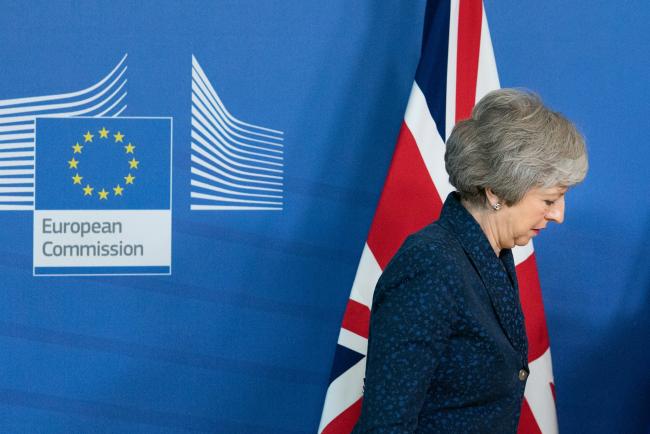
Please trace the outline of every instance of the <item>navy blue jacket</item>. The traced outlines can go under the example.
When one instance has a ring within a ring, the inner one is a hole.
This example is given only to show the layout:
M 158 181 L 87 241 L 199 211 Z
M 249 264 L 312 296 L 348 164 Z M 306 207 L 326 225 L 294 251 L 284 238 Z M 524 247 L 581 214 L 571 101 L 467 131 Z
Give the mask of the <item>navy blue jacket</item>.
M 477 222 L 461 204 L 457 193 L 452 193 L 446 199 L 439 220 L 407 238 L 386 268 L 377 285 L 373 299 L 362 413 L 353 433 L 516 433 L 528 370 L 527 359 L 527 343 L 512 252 L 506 249 L 497 257 Z

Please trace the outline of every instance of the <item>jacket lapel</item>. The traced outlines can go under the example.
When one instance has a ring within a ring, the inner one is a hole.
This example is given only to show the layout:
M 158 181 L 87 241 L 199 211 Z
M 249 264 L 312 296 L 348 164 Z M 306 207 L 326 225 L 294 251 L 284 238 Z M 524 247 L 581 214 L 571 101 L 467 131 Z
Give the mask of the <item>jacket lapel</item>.
M 445 202 L 439 222 L 452 230 L 460 241 L 463 248 L 478 271 L 485 286 L 500 325 L 511 344 L 524 358 L 525 362 L 527 358 L 527 342 L 519 297 L 519 291 L 512 252 L 508 249 L 502 251 L 500 257 L 496 256 L 485 235 L 473 216 L 462 206 L 457 193 L 451 193 Z

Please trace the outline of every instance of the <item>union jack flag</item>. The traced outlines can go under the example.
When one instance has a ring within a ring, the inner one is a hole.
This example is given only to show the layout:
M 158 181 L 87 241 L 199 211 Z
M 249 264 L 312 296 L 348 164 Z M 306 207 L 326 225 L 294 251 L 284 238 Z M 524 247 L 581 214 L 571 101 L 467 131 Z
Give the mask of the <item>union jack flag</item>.
M 444 164 L 445 141 L 457 121 L 468 118 L 475 103 L 488 92 L 500 86 L 486 15 L 481 0 L 429 0 L 426 8 L 421 55 L 410 97 L 388 174 L 361 258 L 341 326 L 328 389 L 318 432 L 325 434 L 349 433 L 359 417 L 362 403 L 370 310 L 375 286 L 381 273 L 407 236 L 437 219 L 444 199 L 454 189 L 449 183 Z M 531 241 L 527 246 L 513 249 L 529 346 L 529 361 L 530 375 L 526 386 L 518 432 L 552 434 L 558 432 L 556 414 L 554 388 L 549 342 L 533 246 Z

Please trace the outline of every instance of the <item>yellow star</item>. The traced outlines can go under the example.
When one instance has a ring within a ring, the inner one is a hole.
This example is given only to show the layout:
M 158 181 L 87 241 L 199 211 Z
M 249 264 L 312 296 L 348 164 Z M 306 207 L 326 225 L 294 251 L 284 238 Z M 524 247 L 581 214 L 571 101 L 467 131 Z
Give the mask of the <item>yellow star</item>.
M 84 194 L 84 196 L 91 196 L 94 189 L 88 184 L 87 186 L 83 188 Z
M 77 169 L 78 167 L 78 162 L 80 162 L 73 157 L 72 159 L 68 161 L 69 167 L 70 169 L 74 168 Z
M 115 143 L 122 142 L 123 142 L 124 135 L 120 132 L 119 133 L 119 130 L 117 134 L 115 134 L 114 133 Z
M 75 151 L 72 153 L 82 153 L 83 146 L 81 145 L 78 142 L 71 148 Z
M 139 161 L 134 158 L 131 158 L 133 159 L 129 161 L 130 169 L 138 169 L 138 167 Z
M 126 153 L 130 153 L 133 154 L 134 152 L 135 146 L 130 143 L 127 144 L 129 145 L 124 146 L 125 150 Z
M 133 184 L 135 177 L 130 174 L 128 176 L 124 177 L 126 184 Z
M 99 198 L 101 200 L 106 200 L 108 197 L 109 192 L 102 188 L 102 190 L 98 192 Z
M 81 179 L 82 181 L 83 177 L 79 176 L 78 172 L 73 178 L 72 176 L 73 182 L 73 184 L 81 184 Z
M 88 130 L 87 133 L 83 135 L 85 142 L 92 142 L 93 136 Z
M 116 196 L 122 196 L 122 193 L 124 189 L 118 184 L 117 186 L 113 188 L 115 197 Z
M 101 138 L 108 138 L 108 136 L 109 130 L 105 130 L 107 129 L 104 127 L 101 128 L 103 129 L 99 131 L 100 137 Z

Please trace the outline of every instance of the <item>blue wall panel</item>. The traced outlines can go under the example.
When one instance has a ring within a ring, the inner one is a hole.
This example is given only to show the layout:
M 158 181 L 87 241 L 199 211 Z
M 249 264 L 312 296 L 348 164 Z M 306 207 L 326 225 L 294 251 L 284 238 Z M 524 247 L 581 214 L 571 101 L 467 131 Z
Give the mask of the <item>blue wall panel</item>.
M 233 433 L 314 432 L 318 425 L 342 314 L 394 147 L 418 59 L 425 2 L 282 2 L 225 0 L 217 2 L 35 1 L 27 5 L 0 0 L 0 100 L 75 91 L 96 83 L 127 53 L 127 116 L 170 116 L 174 118 L 172 276 L 32 277 L 32 211 L 0 211 L 0 432 L 185 432 L 189 430 Z M 648 137 L 648 4 L 521 2 L 485 0 L 502 86 L 524 86 L 538 91 L 549 104 L 574 119 L 587 138 L 591 167 L 587 180 L 568 194 L 566 223 L 549 230 L 535 243 L 546 308 L 557 388 L 560 428 L 565 432 L 646 432 L 650 386 L 645 350 L 650 335 L 648 253 L 650 214 L 646 169 L 650 155 L 644 140 Z M 284 131 L 284 209 L 280 212 L 190 212 L 190 126 L 192 54 L 199 62 L 230 112 L 245 121 Z

